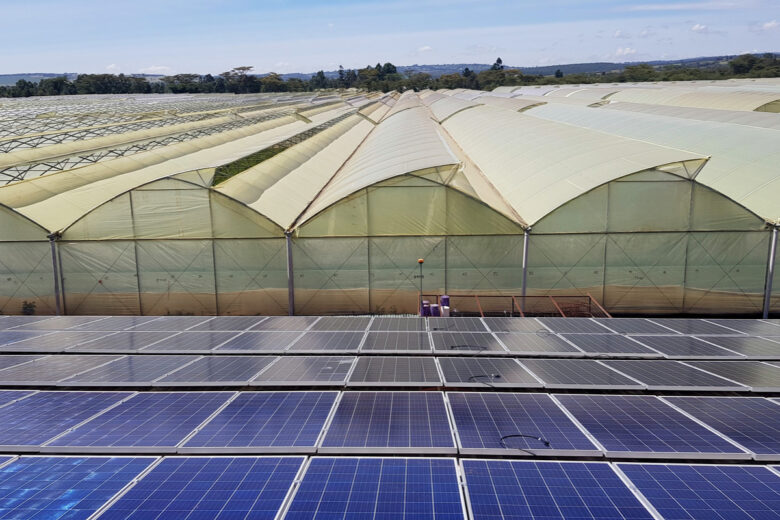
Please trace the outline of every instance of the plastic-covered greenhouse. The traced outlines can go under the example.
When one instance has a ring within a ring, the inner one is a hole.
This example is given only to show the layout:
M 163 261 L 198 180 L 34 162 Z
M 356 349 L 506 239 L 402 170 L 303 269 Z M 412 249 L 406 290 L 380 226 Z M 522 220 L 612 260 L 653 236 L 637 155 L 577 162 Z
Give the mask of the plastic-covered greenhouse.
M 590 296 L 612 314 L 757 314 L 780 311 L 780 279 L 773 265 L 780 206 L 780 82 L 774 80 L 695 83 L 499 88 L 495 92 L 467 91 L 221 96 L 97 96 L 11 100 L 0 102 L 0 312 L 91 314 L 276 314 L 416 313 L 421 280 L 424 294 L 496 296 Z M 424 258 L 423 279 L 418 278 L 417 258 Z

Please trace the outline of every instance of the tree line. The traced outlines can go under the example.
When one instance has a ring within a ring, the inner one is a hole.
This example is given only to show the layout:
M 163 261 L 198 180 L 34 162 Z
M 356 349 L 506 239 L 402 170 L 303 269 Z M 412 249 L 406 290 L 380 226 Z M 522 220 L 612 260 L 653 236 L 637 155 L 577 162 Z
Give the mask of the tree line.
M 559 70 L 552 76 L 526 75 L 519 69 L 505 67 L 500 57 L 488 70 L 476 72 L 466 68 L 461 73 L 447 74 L 435 78 L 426 73 L 401 74 L 391 62 L 358 69 L 339 68 L 337 77 L 330 78 L 321 70 L 306 80 L 295 78 L 285 78 L 274 72 L 261 76 L 253 74 L 251 66 L 237 67 L 217 75 L 179 74 L 154 79 L 120 74 L 82 74 L 72 81 L 65 77 L 48 78 L 33 82 L 21 79 L 13 86 L 0 86 L 0 97 L 19 97 L 88 94 L 201 93 L 226 93 L 301 92 L 332 88 L 357 88 L 376 91 L 468 88 L 482 90 L 491 90 L 499 86 L 543 85 L 556 84 L 613 82 L 712 80 L 745 77 L 780 77 L 780 62 L 775 54 L 768 53 L 760 56 L 749 54 L 738 56 L 726 64 L 703 68 L 676 66 L 655 67 L 648 64 L 630 65 L 616 72 L 564 74 Z

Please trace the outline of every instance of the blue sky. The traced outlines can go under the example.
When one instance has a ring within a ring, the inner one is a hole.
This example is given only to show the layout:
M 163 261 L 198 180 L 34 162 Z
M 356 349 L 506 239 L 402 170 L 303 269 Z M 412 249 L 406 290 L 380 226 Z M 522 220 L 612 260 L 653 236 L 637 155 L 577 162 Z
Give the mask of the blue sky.
M 311 72 L 321 68 L 360 67 L 380 61 L 404 65 L 429 63 L 491 63 L 498 55 L 509 65 L 528 66 L 594 61 L 635 61 L 780 50 L 780 0 L 515 0 L 334 0 L 328 1 L 294 0 L 0 0 L 0 18 L 3 28 L 3 50 L 0 56 L 0 73 L 37 72 L 218 73 L 240 65 L 253 65 L 258 72 Z

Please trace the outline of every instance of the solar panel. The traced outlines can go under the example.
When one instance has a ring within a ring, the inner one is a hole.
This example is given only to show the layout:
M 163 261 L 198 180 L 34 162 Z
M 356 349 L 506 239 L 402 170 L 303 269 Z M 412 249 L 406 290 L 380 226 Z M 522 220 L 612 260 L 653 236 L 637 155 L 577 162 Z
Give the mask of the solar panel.
M 243 331 L 253 327 L 264 319 L 263 317 L 253 316 L 219 316 L 188 329 L 190 331 Z
M 613 334 L 567 334 L 569 335 L 561 335 L 589 355 L 598 356 L 620 355 L 622 357 L 628 357 L 657 358 L 662 357 L 662 354 L 652 350 L 633 340 L 626 336 Z
M 43 357 L 43 355 L 0 355 L 0 370 L 32 361 Z
M 773 460 L 780 460 L 780 406 L 766 399 L 761 398 L 723 397 L 667 397 L 669 402 L 709 425 L 756 454 L 756 459 Z
M 583 352 L 574 346 L 548 331 L 546 333 L 532 334 L 504 333 L 495 333 L 496 337 L 502 342 L 509 351 L 532 355 L 579 357 L 585 356 Z
M 652 321 L 658 324 L 683 334 L 698 335 L 738 335 L 742 333 L 707 321 L 699 319 L 685 319 L 663 318 L 654 318 Z
M 299 353 L 336 352 L 334 353 L 346 352 L 357 352 L 364 334 L 363 332 L 310 332 L 305 333 L 296 341 L 290 346 L 289 351 Z
M 105 331 L 120 331 L 134 327 L 161 318 L 158 316 L 112 316 L 100 320 L 92 321 L 71 327 L 72 330 Z
M 727 466 L 709 465 L 643 464 L 622 463 L 617 466 L 647 499 L 664 519 L 777 519 L 780 499 L 780 477 L 764 467 L 731 465 Z
M 780 367 L 757 361 L 734 361 L 730 362 L 722 361 L 694 361 L 689 363 L 693 366 L 700 368 L 722 377 L 750 387 L 756 392 L 772 392 L 780 390 Z M 2 379 L 4 372 L 0 372 L 0 379 Z
M 536 318 L 545 326 L 552 331 L 558 333 L 581 333 L 596 334 L 608 332 L 608 330 L 589 318 L 570 318 L 548 317 Z
M 569 519 L 588 520 L 604 519 L 608 520 L 645 519 L 649 520 L 653 517 L 607 463 L 597 462 L 512 461 L 490 460 L 463 460 L 462 464 L 470 509 L 474 520 L 520 519 L 535 520 Z
M 395 317 L 375 317 L 370 326 L 370 331 L 405 332 L 413 332 L 426 331 L 427 327 L 425 318 Z
M 157 380 L 155 386 L 185 386 L 189 385 L 206 386 L 245 385 L 256 375 L 278 358 L 271 356 L 205 356 Z
M 4 390 L 0 392 L 0 407 L 5 406 L 13 402 L 33 394 L 33 391 L 11 390 Z
M 222 331 L 220 332 L 183 332 L 170 336 L 145 348 L 143 353 L 150 352 L 189 353 L 209 353 L 214 349 L 236 337 L 239 333 Z
M 544 455 L 571 456 L 601 456 L 601 452 L 547 394 L 517 393 L 465 393 L 451 392 L 447 394 L 454 419 L 461 454 L 493 454 L 505 456 Z
M 106 336 L 110 333 L 108 332 L 63 331 L 18 341 L 3 348 L 4 351 L 54 353 L 62 352 L 66 349 L 86 342 L 96 340 Z
M 527 333 L 531 334 L 538 333 L 545 333 L 550 331 L 543 326 L 537 320 L 533 318 L 501 317 L 487 317 L 482 319 L 489 329 L 494 332 L 504 332 Z
M 710 322 L 727 327 L 731 329 L 737 330 L 746 334 L 757 336 L 780 336 L 780 326 L 765 321 L 750 319 L 709 319 Z
M 0 469 L 0 518 L 72 519 L 89 517 L 142 472 L 155 460 L 151 457 L 36 457 L 23 457 Z
M 710 458 L 749 459 L 750 455 L 654 396 L 636 395 L 581 395 L 568 394 L 555 396 L 595 438 L 605 448 L 607 456 L 618 458 L 655 457 Z
M 383 386 L 401 386 L 411 384 L 441 384 L 440 378 L 433 358 L 394 356 L 373 356 L 358 358 L 348 384 L 352 386 L 375 386 L 379 384 Z
M 340 385 L 344 384 L 355 359 L 354 357 L 344 356 L 286 356 L 280 358 L 268 369 L 263 372 L 250 383 L 254 385 L 263 386 L 278 385 Z
M 124 399 L 128 398 L 133 394 L 126 392 L 39 392 L 19 401 L 10 404 L 0 409 L 0 448 L 6 451 L 19 451 L 19 445 L 26 450 L 42 444 L 50 439 Z
M 57 386 L 129 386 L 150 385 L 155 380 L 195 360 L 198 356 L 168 355 L 150 355 L 148 356 L 127 356 L 71 377 L 59 382 Z
M 483 353 L 506 353 L 506 350 L 493 334 L 489 333 L 459 332 L 435 332 L 431 334 L 435 352 L 451 354 L 460 352 Z
M 544 386 L 513 359 L 499 358 L 471 358 L 443 357 L 438 359 L 444 378 L 446 386 L 459 387 L 473 386 L 486 388 L 491 387 L 513 387 L 538 388 Z
M 263 330 L 290 331 L 305 331 L 319 318 L 315 316 L 294 316 L 290 317 L 282 316 L 277 317 L 271 316 L 251 328 L 252 331 Z
M 644 361 L 640 360 L 604 360 L 604 364 L 646 384 L 649 390 L 708 390 L 731 391 L 747 391 L 747 388 L 677 361 L 663 360 Z
M 87 324 L 104 319 L 106 317 L 94 316 L 58 316 L 43 320 L 24 320 L 18 325 L 14 327 L 15 329 L 34 330 L 57 330 L 61 331 L 73 327 Z
M 364 343 L 361 347 L 361 351 L 383 351 L 399 353 L 407 353 L 428 352 L 432 351 L 428 333 L 424 332 L 369 332 L 366 336 Z
M 715 357 L 744 359 L 744 357 L 734 352 L 720 348 L 697 338 L 693 336 L 686 336 L 682 335 L 670 336 L 655 335 L 653 336 L 632 336 L 633 339 L 663 353 L 666 358 L 673 359 L 698 359 Z
M 480 318 L 466 317 L 433 317 L 428 319 L 429 325 L 429 330 L 434 331 L 467 332 L 489 332 Z
M 52 316 L 5 316 L 0 323 L 0 329 L 5 330 L 15 328 L 22 329 L 26 329 L 25 325 L 30 325 L 37 322 L 45 320 L 52 319 Z
M 154 320 L 141 322 L 133 326 L 127 328 L 127 330 L 160 331 L 166 331 L 179 332 L 196 326 L 214 318 L 205 316 L 163 316 Z
M 396 458 L 319 458 L 312 458 L 285 516 L 285 520 L 324 519 L 328 518 L 351 519 L 372 518 L 378 520 L 402 519 L 415 520 L 465 520 L 465 516 L 454 459 Z
M 183 453 L 205 452 L 210 453 L 246 453 L 286 452 L 314 453 L 316 443 L 337 396 L 337 392 L 253 392 L 241 394 L 224 408 L 178 450 Z
M 775 360 L 780 359 L 780 343 L 765 338 L 757 337 L 721 336 L 708 336 L 703 339 L 709 342 L 728 349 L 744 356 L 755 359 L 760 359 Z
M 623 334 L 641 334 L 645 335 L 660 334 L 674 334 L 672 330 L 642 318 L 621 318 L 617 319 L 609 318 L 595 318 L 592 320 L 616 333 Z
M 343 392 L 321 444 L 320 453 L 436 453 L 457 453 L 442 392 Z
M 302 457 L 178 457 L 166 458 L 100 516 L 104 520 L 152 518 L 254 519 L 259 520 L 275 518 L 303 462 Z
M 301 332 L 286 332 L 272 331 L 270 332 L 246 332 L 232 339 L 215 349 L 215 353 L 237 352 L 242 353 L 253 351 L 268 353 L 280 353 L 286 350 L 288 346 L 300 336 Z
M 364 332 L 367 328 L 372 318 L 362 317 L 345 317 L 325 316 L 312 325 L 312 327 L 308 330 L 319 331 L 359 331 Z
M 594 360 L 566 359 L 520 359 L 521 364 L 544 382 L 547 388 L 603 389 L 644 389 L 644 385 L 634 380 L 620 374 Z
M 67 349 L 67 353 L 74 352 L 105 353 L 136 353 L 140 350 L 159 341 L 163 340 L 175 334 L 170 332 L 122 331 L 91 341 L 89 341 Z
M 54 383 L 103 364 L 120 358 L 122 356 L 110 355 L 53 355 L 40 358 L 27 363 L 14 366 L 0 371 L 0 384 L 8 384 L 28 386 L 39 386 Z
M 0 333 L 0 346 L 6 347 L 14 343 L 25 340 L 42 336 L 51 333 L 50 331 L 8 331 L 2 330 Z M 11 348 L 7 348 L 4 350 L 12 350 L 12 346 Z
M 55 439 L 42 448 L 41 451 L 77 451 L 82 453 L 91 451 L 130 452 L 175 452 L 175 447 L 181 442 L 205 420 L 227 401 L 231 394 L 227 392 L 189 392 L 177 393 L 161 392 L 159 393 L 140 393 L 64 435 Z

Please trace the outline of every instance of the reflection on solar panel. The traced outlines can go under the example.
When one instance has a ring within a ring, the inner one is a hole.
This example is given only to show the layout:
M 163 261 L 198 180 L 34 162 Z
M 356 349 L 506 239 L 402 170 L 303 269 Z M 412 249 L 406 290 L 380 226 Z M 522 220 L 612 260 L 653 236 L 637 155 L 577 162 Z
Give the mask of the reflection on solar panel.
M 370 318 L 362 317 L 337 317 L 325 316 L 316 322 L 309 330 L 324 331 L 365 331 L 371 320 Z
M 579 455 L 601 455 L 599 451 L 547 394 L 474 393 L 447 393 L 457 430 L 461 454 L 492 453 L 501 455 L 554 454 L 562 456 Z
M 593 320 L 603 326 L 619 334 L 645 334 L 649 335 L 654 334 L 671 334 L 674 332 L 667 328 L 642 318 L 598 319 Z
M 770 460 L 780 460 L 780 407 L 766 399 L 760 398 L 693 397 L 667 397 L 669 402 L 711 426 L 753 452 L 761 455 Z
M 307 332 L 290 346 L 289 351 L 302 352 L 355 352 L 359 347 L 364 334 L 363 332 Z
M 460 352 L 507 352 L 494 335 L 487 333 L 459 332 L 434 332 L 432 335 L 434 350 L 437 352 L 445 352 L 450 354 Z
M 99 339 L 107 336 L 110 332 L 63 331 L 31 338 L 19 341 L 5 347 L 4 351 L 25 352 L 61 352 L 68 348 L 82 343 Z
M 0 409 L 0 446 L 7 451 L 11 445 L 37 446 L 133 394 L 125 392 L 40 392 Z
M 107 331 L 121 331 L 148 322 L 158 319 L 160 318 L 157 316 L 113 316 L 94 321 L 90 321 L 86 323 L 72 327 L 72 330 Z
M 575 395 L 569 394 L 555 396 L 596 439 L 606 449 L 608 457 L 665 457 L 679 456 L 691 458 L 750 458 L 750 455 L 655 397 L 646 396 Z
M 274 332 L 245 332 L 215 349 L 216 353 L 231 352 L 261 351 L 269 353 L 282 352 L 302 333 L 298 332 Z
M 155 460 L 150 457 L 23 457 L 0 469 L 0 518 L 35 518 L 66 519 L 87 518 L 149 466 Z
M 544 359 L 522 359 L 520 363 L 543 381 L 548 388 L 598 388 L 621 389 L 643 389 L 644 385 L 620 374 L 594 360 Z
M 755 361 L 725 362 L 726 361 L 696 361 L 689 364 L 744 385 L 749 386 L 755 391 L 776 391 L 780 390 L 780 368 L 766 363 Z M 3 372 L 0 372 L 0 378 L 2 378 Z
M 267 318 L 251 328 L 251 330 L 267 330 L 290 331 L 303 331 L 309 328 L 319 317 L 313 316 L 273 317 L 272 316 Z
M 370 452 L 455 453 L 455 447 L 443 397 L 440 392 L 344 392 L 325 435 L 320 452 L 327 453 Z
M 743 332 L 747 334 L 758 336 L 780 336 L 780 326 L 765 321 L 746 319 L 709 319 L 710 322 Z
M 44 356 L 40 355 L 0 355 L 0 370 L 7 368 L 38 359 Z
M 286 496 L 303 461 L 301 457 L 186 457 L 165 459 L 99 517 L 103 520 L 153 518 L 203 518 L 224 520 L 231 519 L 274 519 Z
M 536 355 L 540 354 L 549 355 L 584 356 L 583 352 L 559 337 L 549 332 L 537 334 L 499 333 L 495 334 L 503 344 L 511 351 L 531 355 Z
M 17 390 L 6 390 L 4 391 L 0 391 L 0 408 L 10 403 L 32 394 L 33 392 L 29 391 Z
M 145 321 L 128 328 L 128 330 L 151 331 L 168 331 L 177 332 L 182 331 L 200 324 L 213 318 L 210 317 L 197 316 L 165 316 L 149 321 Z
M 544 386 L 513 359 L 499 358 L 442 358 L 438 359 L 447 386 L 461 387 L 465 386 L 496 387 L 504 386 L 515 387 L 537 388 Z
M 53 318 L 50 316 L 5 316 L 0 323 L 0 329 L 5 330 L 13 328 L 26 329 L 25 325 L 30 325 L 37 322 Z
M 205 356 L 156 381 L 160 385 L 184 385 L 188 384 L 209 385 L 245 384 L 277 358 L 271 356 Z
M 617 466 L 649 501 L 664 519 L 777 519 L 780 499 L 780 477 L 764 467 L 754 466 L 743 466 L 639 464 L 622 463 Z
M 207 353 L 232 339 L 236 337 L 238 333 L 234 332 L 182 332 L 182 333 L 171 336 L 150 346 L 145 348 L 143 352 L 195 353 Z
M 103 319 L 106 317 L 94 316 L 58 316 L 43 320 L 25 320 L 15 327 L 15 329 L 34 330 L 64 330 L 73 327 L 92 323 Z
M 121 331 L 92 341 L 89 341 L 67 349 L 67 353 L 74 352 L 105 353 L 136 353 L 141 349 L 171 336 L 174 333 L 166 332 Z
M 395 384 L 416 383 L 423 384 L 440 383 L 439 375 L 433 358 L 422 357 L 384 356 L 359 357 L 352 374 L 349 379 L 349 385 L 370 385 L 380 383 L 384 386 L 391 386 Z
M 33 338 L 52 333 L 49 331 L 6 331 L 0 331 L 0 346 L 4 346 L 8 345 L 31 338 Z M 13 348 L 7 348 L 4 350 L 13 350 Z
M 534 318 L 515 318 L 493 317 L 487 317 L 483 319 L 488 328 L 494 332 L 507 332 L 530 333 L 544 333 L 549 331 Z
M 569 318 L 543 317 L 537 319 L 553 332 L 560 333 L 586 333 L 595 334 L 604 333 L 609 331 L 594 321 L 589 318 Z
M 395 458 L 313 458 L 310 463 L 287 512 L 285 520 L 295 520 L 337 518 L 351 519 L 370 518 L 387 520 L 394 519 L 435 520 L 465 520 L 457 474 L 453 459 Z
M 64 380 L 59 383 L 60 386 L 107 385 L 141 384 L 145 383 L 149 384 L 156 379 L 169 373 L 196 359 L 196 356 L 156 355 L 148 356 L 127 356 L 109 363 Z
M 773 360 L 780 359 L 780 343 L 765 338 L 753 337 L 723 336 L 719 337 L 715 336 L 707 336 L 705 340 L 728 349 L 735 352 L 752 358 L 767 359 Z M 780 338 L 775 338 L 775 340 L 780 340 Z
M 426 320 L 422 318 L 394 317 L 375 317 L 371 325 L 369 330 L 374 331 L 405 332 L 426 331 Z
M 701 335 L 739 335 L 740 332 L 702 320 L 694 319 L 654 318 L 652 321 L 658 324 L 684 334 Z
M 711 357 L 719 357 L 744 359 L 744 357 L 732 352 L 718 347 L 692 336 L 684 336 L 682 335 L 670 336 L 654 335 L 656 336 L 633 336 L 632 338 L 650 347 L 663 353 L 667 358 L 674 359 L 695 359 Z
M 257 453 L 277 451 L 293 451 L 313 453 L 315 445 L 336 398 L 337 392 L 252 392 L 241 394 L 215 416 L 203 428 L 184 444 L 180 452 L 252 452 Z
M 462 460 L 468 499 L 474 520 L 523 519 L 582 519 L 653 519 L 651 515 L 609 466 L 605 463 L 551 462 Z
M 618 354 L 622 356 L 643 357 L 660 357 L 662 355 L 634 341 L 627 336 L 612 334 L 570 334 L 561 336 L 566 339 L 584 351 L 590 354 L 603 355 Z
M 280 358 L 270 367 L 252 381 L 252 385 L 325 385 L 344 384 L 354 361 L 355 357 L 343 356 L 319 356 L 315 357 L 299 356 L 286 356 Z
M 449 318 L 441 317 L 433 317 L 428 319 L 429 323 L 429 330 L 434 331 L 467 332 L 489 332 L 480 318 L 464 317 Z
M 188 393 L 140 393 L 66 434 L 54 440 L 47 445 L 57 447 L 78 447 L 80 451 L 90 451 L 96 449 L 103 451 L 122 451 L 122 449 L 141 452 L 151 448 L 157 448 L 149 451 L 174 451 L 166 448 L 173 448 L 214 412 L 232 395 L 226 392 L 190 392 Z
M 369 332 L 366 337 L 365 341 L 361 347 L 361 351 L 380 351 L 403 352 L 417 352 L 421 351 L 430 352 L 431 348 L 429 337 L 427 333 L 423 332 Z
M 646 384 L 648 389 L 655 390 L 680 389 L 693 390 L 710 390 L 714 389 L 736 391 L 747 389 L 722 378 L 718 377 L 676 361 L 664 360 L 643 361 L 637 360 L 604 360 L 604 364 Z
M 48 356 L 23 364 L 11 367 L 0 371 L 0 383 L 12 383 L 17 385 L 34 386 L 49 383 L 53 383 L 121 357 L 114 355 L 69 355 L 67 356 Z
M 261 317 L 253 316 L 219 316 L 210 320 L 190 328 L 189 331 L 241 331 L 246 330 L 256 325 L 265 318 Z

